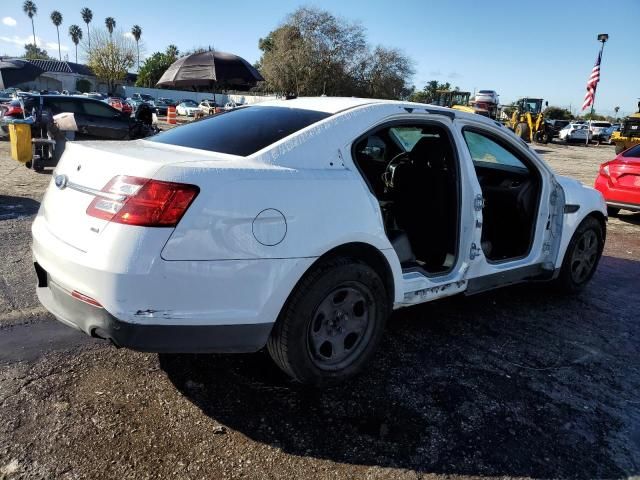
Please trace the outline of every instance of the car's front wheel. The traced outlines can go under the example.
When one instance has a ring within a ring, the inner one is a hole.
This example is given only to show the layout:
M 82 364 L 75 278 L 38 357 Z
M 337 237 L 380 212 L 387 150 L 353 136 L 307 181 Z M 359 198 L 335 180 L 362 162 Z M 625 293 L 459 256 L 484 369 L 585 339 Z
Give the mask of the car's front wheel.
M 360 372 L 372 355 L 381 338 L 390 308 L 387 292 L 381 279 L 374 269 L 354 259 L 346 258 L 336 258 L 322 263 L 305 275 L 291 295 L 278 318 L 267 345 L 271 357 L 284 372 L 299 382 L 319 386 L 342 381 Z
M 592 277 L 596 269 L 603 251 L 605 233 L 601 224 L 596 218 L 589 216 L 579 225 L 570 241 L 566 251 L 560 273 L 556 284 L 563 290 L 572 293 L 576 293 L 583 289 Z

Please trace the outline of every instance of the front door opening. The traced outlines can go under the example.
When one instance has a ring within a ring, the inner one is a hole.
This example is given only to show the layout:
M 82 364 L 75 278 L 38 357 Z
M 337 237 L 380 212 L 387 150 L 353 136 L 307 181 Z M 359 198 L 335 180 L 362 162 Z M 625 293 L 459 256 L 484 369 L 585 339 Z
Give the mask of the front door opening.
M 507 149 L 505 144 L 482 132 L 466 129 L 463 132 L 473 162 L 484 200 L 481 246 L 485 256 L 489 261 L 499 262 L 526 256 L 530 250 L 534 237 L 538 205 L 540 200 L 541 182 L 538 170 L 527 161 L 525 157 Z
M 459 205 L 459 187 L 457 162 L 449 135 L 443 127 L 429 124 L 404 124 L 384 127 L 368 134 L 354 144 L 353 154 L 356 164 L 378 200 L 382 213 L 386 233 L 398 256 L 403 269 L 418 268 L 432 275 L 449 272 L 453 268 L 457 256 Z

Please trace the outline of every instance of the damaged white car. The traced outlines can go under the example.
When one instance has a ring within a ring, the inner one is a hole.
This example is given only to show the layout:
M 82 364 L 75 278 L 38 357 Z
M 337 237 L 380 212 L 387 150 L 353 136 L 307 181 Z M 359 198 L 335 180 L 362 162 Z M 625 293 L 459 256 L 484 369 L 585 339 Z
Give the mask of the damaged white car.
M 267 347 L 275 362 L 296 381 L 318 385 L 344 379 L 360 371 L 373 354 L 391 310 L 458 294 L 470 294 L 523 281 L 554 280 L 563 290 L 579 291 L 594 275 L 605 241 L 606 207 L 600 193 L 575 181 L 555 175 L 536 153 L 504 127 L 484 117 L 443 108 L 405 102 L 323 97 L 268 102 L 240 108 L 164 132 L 149 139 L 127 142 L 70 142 L 55 172 L 33 227 L 33 251 L 40 302 L 63 323 L 120 346 L 151 352 L 252 352 Z

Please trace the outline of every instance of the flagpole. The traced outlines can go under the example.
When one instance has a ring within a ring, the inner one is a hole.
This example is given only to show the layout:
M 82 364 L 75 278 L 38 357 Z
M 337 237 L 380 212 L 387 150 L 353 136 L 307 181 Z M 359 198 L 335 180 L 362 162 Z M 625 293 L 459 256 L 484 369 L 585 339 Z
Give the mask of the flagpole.
M 591 124 L 593 121 L 593 117 L 595 113 L 595 107 L 594 109 L 596 95 L 597 91 L 597 84 L 594 89 L 591 107 L 591 118 L 589 121 L 589 127 L 587 131 L 586 140 L 586 146 L 590 145 L 589 144 L 589 135 L 591 131 Z M 604 46 L 608 38 L 608 34 L 598 34 L 598 41 L 602 42 L 601 49 L 599 55 L 600 62 L 599 71 L 599 76 L 601 80 L 602 64 L 602 57 Z

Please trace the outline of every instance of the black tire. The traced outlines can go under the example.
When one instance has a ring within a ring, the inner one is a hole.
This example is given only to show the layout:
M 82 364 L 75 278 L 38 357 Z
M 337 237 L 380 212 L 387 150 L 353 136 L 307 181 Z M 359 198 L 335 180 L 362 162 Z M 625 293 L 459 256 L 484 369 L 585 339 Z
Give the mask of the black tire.
M 607 212 L 609 217 L 616 217 L 619 213 L 621 209 L 617 207 L 615 207 L 607 206 Z
M 530 142 L 530 136 L 529 127 L 527 123 L 525 122 L 521 122 L 516 126 L 515 130 L 515 134 L 522 139 L 527 142 Z
M 604 244 L 605 233 L 601 224 L 596 218 L 589 216 L 579 225 L 570 241 L 565 254 L 559 276 L 556 281 L 557 286 L 562 290 L 568 293 L 576 293 L 582 290 L 591 279 L 597 268 L 603 250 Z M 589 243 L 592 239 L 595 243 L 593 244 Z
M 382 336 L 385 324 L 391 308 L 384 284 L 377 272 L 367 265 L 351 258 L 335 258 L 322 263 L 306 274 L 293 291 L 278 318 L 268 341 L 267 348 L 275 363 L 287 374 L 300 383 L 322 386 L 341 382 L 359 373 L 372 356 Z M 366 323 L 361 332 L 356 335 L 353 330 Z

